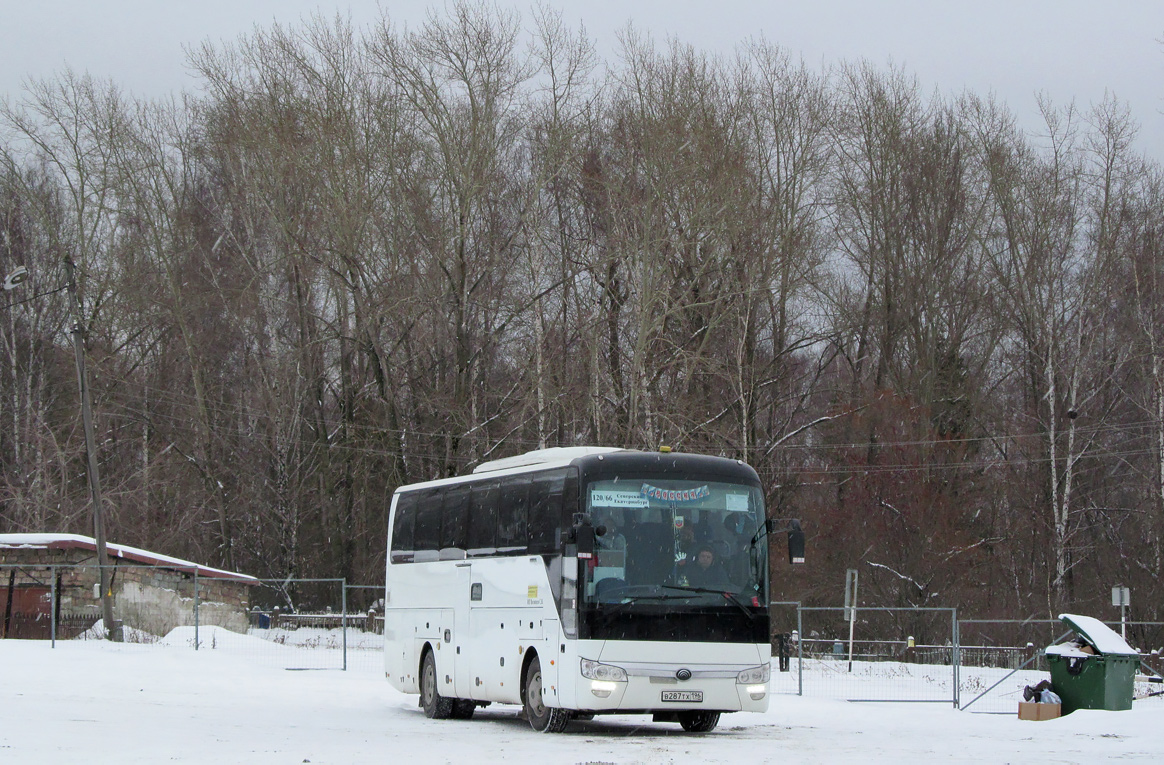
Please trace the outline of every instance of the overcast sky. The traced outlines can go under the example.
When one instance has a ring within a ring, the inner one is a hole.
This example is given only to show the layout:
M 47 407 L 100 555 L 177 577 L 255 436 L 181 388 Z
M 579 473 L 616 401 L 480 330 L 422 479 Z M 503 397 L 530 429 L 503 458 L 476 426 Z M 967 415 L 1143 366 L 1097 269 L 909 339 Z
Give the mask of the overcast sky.
M 1057 103 L 1075 102 L 1084 109 L 1110 91 L 1128 104 L 1141 128 L 1139 149 L 1164 162 L 1164 0 L 974 0 L 614 0 L 550 0 L 548 4 L 562 9 L 568 23 L 584 25 L 606 56 L 615 52 L 615 34 L 629 22 L 662 41 L 671 35 L 711 52 L 726 53 L 751 36 L 762 35 L 816 68 L 842 60 L 867 59 L 879 65 L 901 64 L 927 87 L 953 93 L 967 89 L 983 94 L 992 91 L 1018 114 L 1024 127 L 1036 129 L 1035 92 L 1044 91 Z M 0 0 L 0 92 L 16 98 L 26 77 L 51 77 L 65 66 L 110 78 L 137 95 L 156 96 L 196 86 L 185 67 L 182 45 L 233 39 L 273 20 L 292 24 L 317 9 L 328 15 L 348 12 L 357 26 L 372 23 L 381 15 L 376 2 L 320 2 L 316 0 Z M 408 0 L 385 0 L 380 5 L 394 21 L 414 26 L 422 21 L 427 7 L 443 4 Z M 527 17 L 531 3 L 501 0 L 501 6 L 519 8 Z

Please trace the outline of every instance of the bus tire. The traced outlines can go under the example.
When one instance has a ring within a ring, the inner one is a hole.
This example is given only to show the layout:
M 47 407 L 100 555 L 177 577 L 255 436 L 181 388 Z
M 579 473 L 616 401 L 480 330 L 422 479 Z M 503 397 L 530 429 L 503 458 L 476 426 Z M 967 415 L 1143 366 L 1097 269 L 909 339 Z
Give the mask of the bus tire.
M 438 691 L 438 678 L 435 663 L 435 657 L 431 650 L 426 650 L 423 656 L 420 681 L 421 702 L 425 715 L 431 719 L 447 719 L 452 715 L 455 699 L 443 697 Z
M 476 704 L 473 700 L 459 699 L 454 699 L 451 714 L 451 719 L 467 720 L 473 717 L 476 708 Z
M 556 733 L 561 732 L 565 729 L 572 716 L 569 710 L 545 706 L 542 696 L 542 678 L 539 658 L 535 656 L 529 664 L 526 671 L 523 698 L 524 711 L 533 729 L 540 732 Z
M 712 731 L 718 724 L 720 717 L 720 712 L 687 711 L 678 713 L 678 720 L 685 731 L 699 733 Z

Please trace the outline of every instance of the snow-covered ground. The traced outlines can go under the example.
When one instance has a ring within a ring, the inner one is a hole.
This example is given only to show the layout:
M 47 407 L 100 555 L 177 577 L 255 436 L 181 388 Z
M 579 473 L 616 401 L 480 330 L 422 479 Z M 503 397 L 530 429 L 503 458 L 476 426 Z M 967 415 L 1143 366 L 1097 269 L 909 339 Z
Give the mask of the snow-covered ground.
M 270 763 L 497 762 L 596 763 L 915 762 L 919 761 L 1077 763 L 1124 759 L 1148 762 L 1164 760 L 1164 705 L 1157 699 L 1137 703 L 1130 712 L 1081 711 L 1050 722 L 1022 722 L 1012 715 L 975 715 L 942 704 L 851 703 L 840 698 L 775 694 L 769 713 L 725 715 L 717 731 L 702 735 L 685 734 L 676 724 L 653 723 L 645 716 L 605 717 L 575 723 L 562 735 L 533 733 L 516 707 L 494 706 L 477 712 L 472 721 L 429 721 L 417 707 L 416 697 L 399 694 L 385 682 L 368 649 L 349 651 L 349 670 L 289 671 L 282 666 L 340 666 L 325 638 L 308 648 L 205 628 L 200 632 L 203 650 L 189 650 L 191 635 L 180 629 L 157 644 L 112 644 L 96 640 L 60 641 L 54 650 L 46 641 L 0 640 L 0 763 Z M 872 682 L 867 698 L 884 687 L 885 678 L 869 672 L 850 679 L 841 694 L 852 695 L 855 683 Z

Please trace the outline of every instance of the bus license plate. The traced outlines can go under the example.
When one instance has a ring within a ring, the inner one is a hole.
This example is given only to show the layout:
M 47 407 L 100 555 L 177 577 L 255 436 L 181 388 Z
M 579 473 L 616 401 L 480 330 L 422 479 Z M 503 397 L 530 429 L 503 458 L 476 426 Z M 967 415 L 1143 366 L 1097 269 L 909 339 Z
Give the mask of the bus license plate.
M 661 700 L 664 702 L 703 702 L 703 695 L 702 691 L 662 691 Z

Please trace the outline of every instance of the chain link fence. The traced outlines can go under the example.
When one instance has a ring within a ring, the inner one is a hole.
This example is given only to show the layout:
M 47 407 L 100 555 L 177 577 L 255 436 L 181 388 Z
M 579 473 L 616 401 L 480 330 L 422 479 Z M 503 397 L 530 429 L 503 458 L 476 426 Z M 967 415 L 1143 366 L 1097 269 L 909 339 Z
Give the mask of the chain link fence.
M 958 650 L 961 677 L 960 690 L 963 710 L 977 713 L 1014 714 L 1026 688 L 1050 678 L 1050 668 L 1043 651 L 1048 647 L 1065 642 L 1074 632 L 1060 620 L 986 620 L 964 619 L 957 622 L 960 638 Z M 1140 651 L 1141 662 L 1133 688 L 1134 703 L 1164 704 L 1161 655 L 1164 651 L 1164 622 L 1128 622 L 1123 625 L 1128 643 Z M 1121 632 L 1121 623 L 1104 622 L 1116 632 Z
M 805 694 L 866 702 L 886 701 L 958 704 L 956 652 L 957 611 L 950 608 L 911 608 L 861 607 L 853 610 L 831 607 L 800 607 L 800 630 L 798 647 Z
M 110 567 L 110 591 L 115 623 L 126 643 L 220 651 L 288 670 L 347 669 L 382 671 L 383 617 L 375 607 L 383 595 L 383 586 L 353 586 L 340 579 L 296 579 L 268 580 L 199 576 L 199 570 L 120 564 Z M 104 639 L 106 627 L 102 622 L 97 570 L 94 564 L 56 565 L 0 564 L 0 638 L 48 640 L 54 647 L 57 640 Z
M 771 602 L 770 607 L 770 621 L 772 632 L 773 656 L 771 678 L 771 693 L 776 694 L 790 694 L 803 695 L 804 690 L 803 659 L 799 637 L 801 633 L 801 604 L 797 602 Z
M 198 648 L 195 636 L 199 628 L 246 632 L 247 582 L 235 578 L 199 576 L 198 570 L 118 563 L 110 568 L 108 597 L 112 600 L 115 624 L 125 642 L 148 644 L 184 644 Z M 0 609 L 4 618 L 0 625 L 0 637 L 55 640 L 103 638 L 106 628 L 101 619 L 101 595 L 96 564 L 1 564 L 0 569 Z
M 357 617 L 347 609 L 345 581 L 341 579 L 284 579 L 280 580 L 257 580 L 251 585 L 248 615 L 248 626 L 244 641 L 216 633 L 213 638 L 234 642 L 224 647 L 228 650 L 288 669 L 298 670 L 321 669 L 347 669 L 347 641 L 350 622 Z

